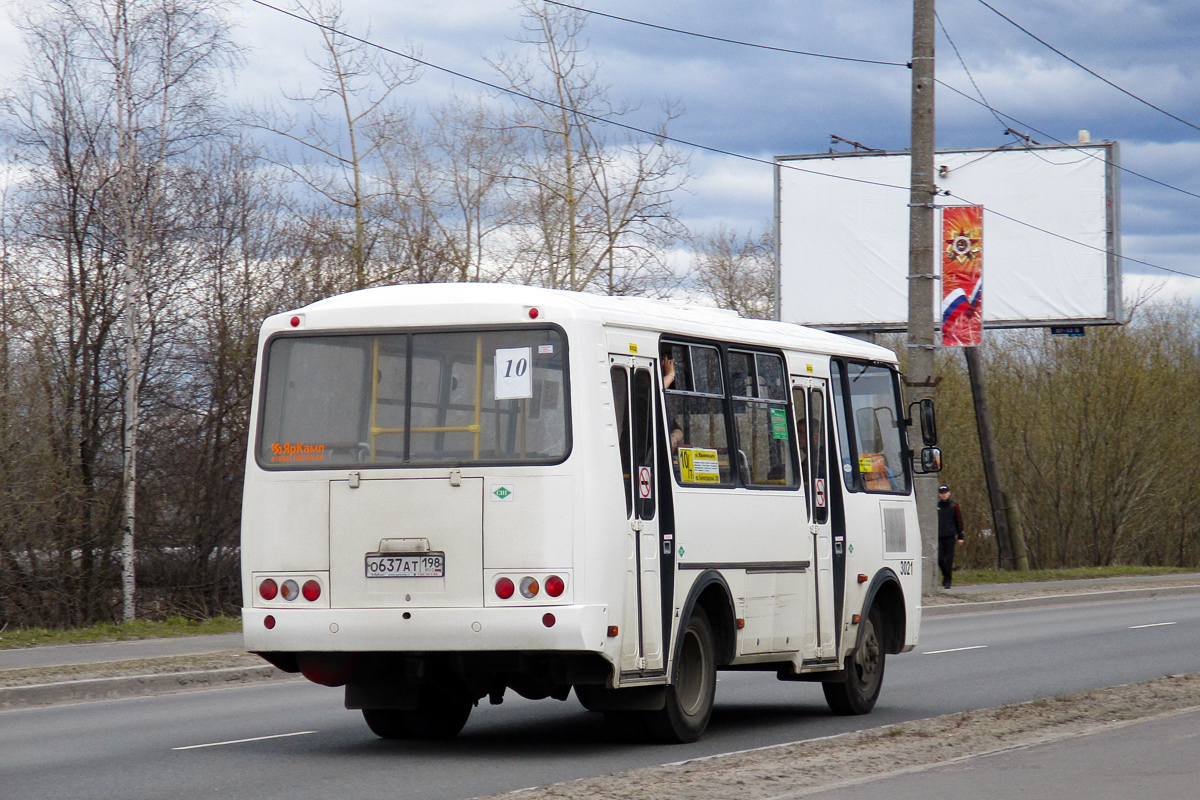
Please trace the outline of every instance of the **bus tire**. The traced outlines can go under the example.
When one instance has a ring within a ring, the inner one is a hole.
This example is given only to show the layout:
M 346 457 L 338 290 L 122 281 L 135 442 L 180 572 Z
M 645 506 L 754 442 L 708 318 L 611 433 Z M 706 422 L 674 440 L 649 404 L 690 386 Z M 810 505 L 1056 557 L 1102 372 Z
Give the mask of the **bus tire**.
M 716 679 L 716 647 L 712 626 L 703 608 L 697 604 L 683 632 L 678 656 L 676 660 L 674 681 L 667 687 L 665 707 L 659 711 L 645 712 L 646 731 L 654 741 L 665 743 L 689 743 L 698 740 L 706 728 L 712 713 Z
M 835 715 L 862 715 L 871 712 L 875 705 L 881 690 L 885 664 L 885 653 L 883 647 L 883 634 L 882 615 L 877 605 L 873 607 L 862 621 L 858 641 L 854 649 L 847 658 L 846 669 L 847 678 L 845 682 L 833 682 L 821 683 L 829 707 Z
M 466 724 L 473 706 L 471 700 L 426 687 L 420 694 L 417 708 L 412 710 L 384 709 L 363 709 L 364 719 L 373 733 L 384 739 L 411 739 L 434 740 L 455 738 Z

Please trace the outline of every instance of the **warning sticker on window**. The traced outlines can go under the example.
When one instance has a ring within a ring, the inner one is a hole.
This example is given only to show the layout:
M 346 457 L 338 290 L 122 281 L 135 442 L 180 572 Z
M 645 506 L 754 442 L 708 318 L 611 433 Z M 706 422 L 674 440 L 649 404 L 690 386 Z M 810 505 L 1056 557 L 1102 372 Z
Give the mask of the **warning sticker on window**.
M 720 484 L 720 474 L 717 450 L 690 448 L 681 448 L 678 452 L 680 461 L 681 481 L 685 483 Z

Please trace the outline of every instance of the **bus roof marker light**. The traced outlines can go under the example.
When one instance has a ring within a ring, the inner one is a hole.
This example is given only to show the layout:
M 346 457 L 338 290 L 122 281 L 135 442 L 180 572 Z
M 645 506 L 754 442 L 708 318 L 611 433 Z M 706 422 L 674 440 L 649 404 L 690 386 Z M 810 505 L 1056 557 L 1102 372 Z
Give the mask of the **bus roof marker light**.
M 291 327 L 295 328 L 300 326 L 302 320 L 300 316 L 296 315 L 291 317 L 290 322 Z
M 535 307 L 533 307 L 528 310 L 528 315 L 531 320 L 534 320 L 538 318 L 540 314 L 539 309 Z

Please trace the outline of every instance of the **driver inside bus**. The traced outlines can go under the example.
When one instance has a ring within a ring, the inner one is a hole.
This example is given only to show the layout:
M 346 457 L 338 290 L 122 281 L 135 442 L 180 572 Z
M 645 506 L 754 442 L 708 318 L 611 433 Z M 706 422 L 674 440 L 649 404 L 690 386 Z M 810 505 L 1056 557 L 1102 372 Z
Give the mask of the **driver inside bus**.
M 660 362 L 662 373 L 663 390 L 669 389 L 675 384 L 676 375 L 672 349 L 670 345 L 663 345 L 660 350 Z M 678 418 L 671 414 L 670 403 L 667 408 L 668 414 L 669 439 L 672 452 L 676 452 L 682 444 L 684 437 L 682 426 Z

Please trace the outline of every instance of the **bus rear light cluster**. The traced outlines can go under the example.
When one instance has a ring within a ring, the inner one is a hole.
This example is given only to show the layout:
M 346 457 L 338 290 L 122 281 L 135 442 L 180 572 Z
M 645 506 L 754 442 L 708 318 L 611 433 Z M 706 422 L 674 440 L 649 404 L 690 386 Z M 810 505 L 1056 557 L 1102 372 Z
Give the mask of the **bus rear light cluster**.
M 566 580 L 558 575 L 553 574 L 546 577 L 541 581 L 533 576 L 524 576 L 515 581 L 511 577 L 502 576 L 496 579 L 493 585 L 496 596 L 502 600 L 509 600 L 519 592 L 520 596 L 525 599 L 530 600 L 537 598 L 542 593 L 551 598 L 560 598 L 566 590 Z
M 279 599 L 289 602 L 293 602 L 302 597 L 309 602 L 315 602 L 321 597 L 323 590 L 322 585 L 318 580 L 310 578 L 304 581 L 302 585 L 295 579 L 285 579 L 281 581 L 268 577 L 260 580 L 258 584 L 258 594 L 264 601 L 273 601 Z

